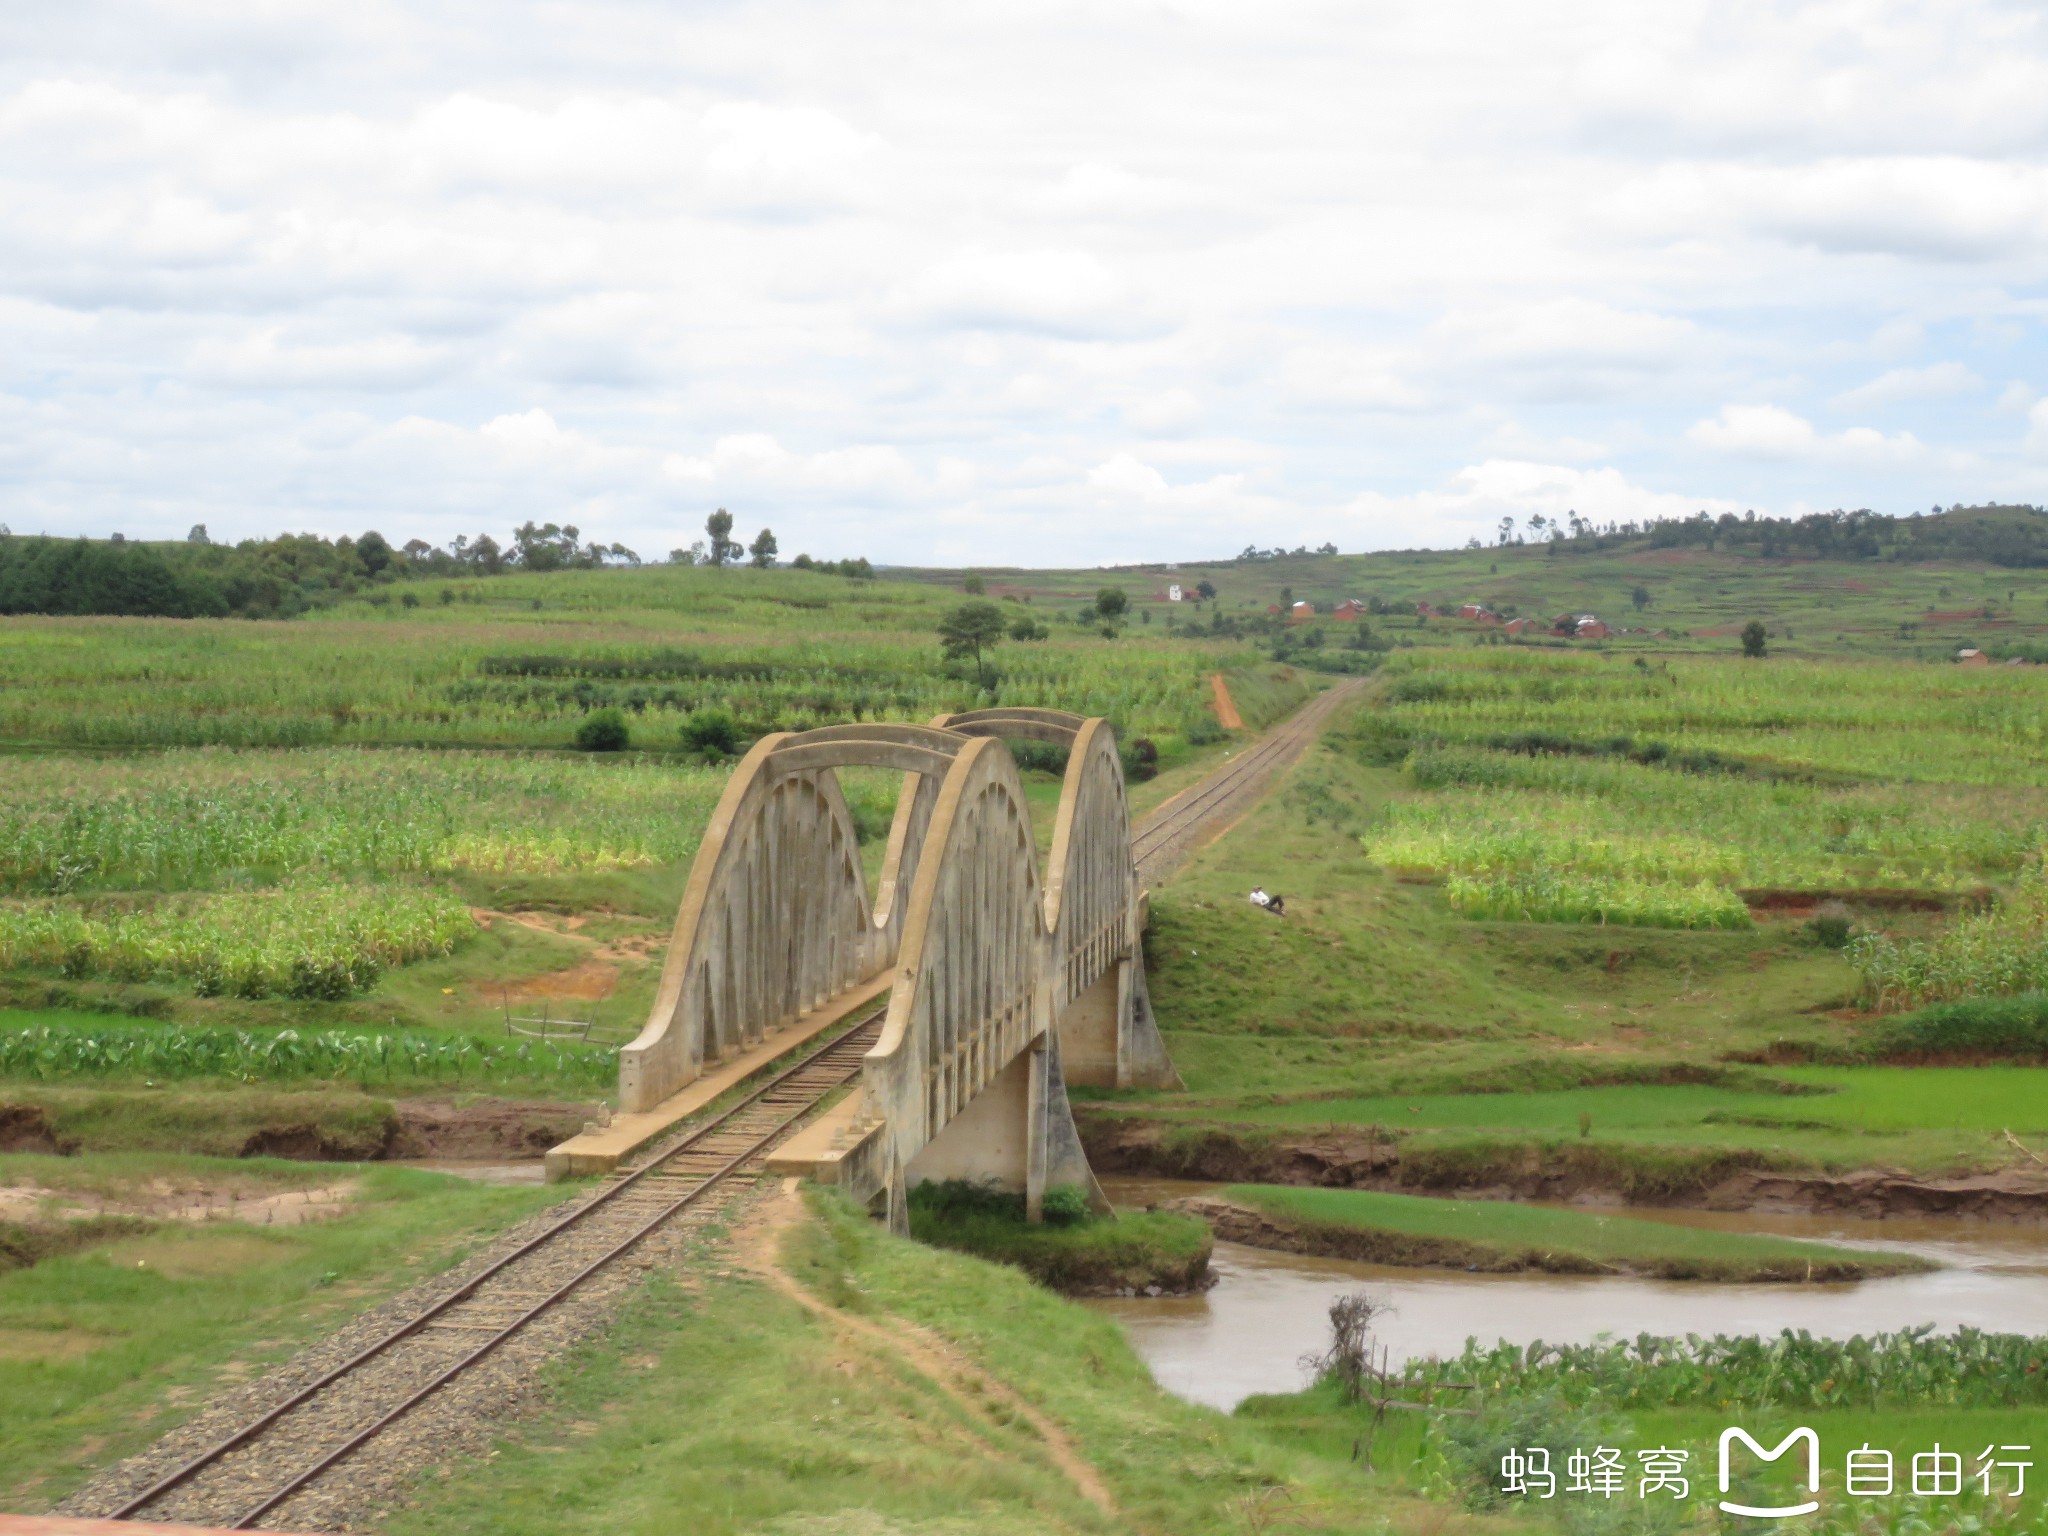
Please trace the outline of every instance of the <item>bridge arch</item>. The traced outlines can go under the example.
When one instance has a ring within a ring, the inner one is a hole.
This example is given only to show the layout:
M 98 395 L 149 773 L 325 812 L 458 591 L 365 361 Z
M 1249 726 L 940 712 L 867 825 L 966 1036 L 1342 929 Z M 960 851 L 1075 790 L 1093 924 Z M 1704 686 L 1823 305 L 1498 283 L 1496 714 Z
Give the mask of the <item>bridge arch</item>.
M 858 1198 L 888 1193 L 892 1223 L 904 1221 L 908 1187 L 926 1178 L 992 1178 L 1024 1191 L 1033 1215 L 1051 1184 L 1077 1183 L 1102 1205 L 1068 1107 L 1063 1051 L 1074 1054 L 1090 1082 L 1178 1085 L 1146 1002 L 1138 946 L 1142 915 L 1120 759 L 1108 722 L 1047 710 L 989 710 L 942 717 L 928 726 L 869 723 L 763 738 L 736 769 L 697 855 L 649 1023 L 621 1055 L 623 1108 L 648 1110 L 715 1060 L 894 967 L 885 1021 L 827 1161 Z M 905 773 L 880 878 L 871 903 L 837 771 L 858 765 Z M 1069 749 L 1049 863 L 1041 873 L 1023 781 L 1003 737 L 1049 741 Z

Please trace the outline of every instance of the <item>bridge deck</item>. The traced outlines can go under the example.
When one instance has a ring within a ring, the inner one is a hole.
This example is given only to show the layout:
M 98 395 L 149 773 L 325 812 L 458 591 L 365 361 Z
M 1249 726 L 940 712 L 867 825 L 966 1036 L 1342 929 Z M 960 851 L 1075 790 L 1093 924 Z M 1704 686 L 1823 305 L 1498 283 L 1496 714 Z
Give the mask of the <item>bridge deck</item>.
M 545 1175 L 550 1182 L 613 1171 L 624 1158 L 691 1116 L 772 1061 L 838 1025 L 887 994 L 894 972 L 886 972 L 845 992 L 695 1080 L 647 1112 L 617 1114 L 607 1128 L 586 1131 L 548 1151 Z

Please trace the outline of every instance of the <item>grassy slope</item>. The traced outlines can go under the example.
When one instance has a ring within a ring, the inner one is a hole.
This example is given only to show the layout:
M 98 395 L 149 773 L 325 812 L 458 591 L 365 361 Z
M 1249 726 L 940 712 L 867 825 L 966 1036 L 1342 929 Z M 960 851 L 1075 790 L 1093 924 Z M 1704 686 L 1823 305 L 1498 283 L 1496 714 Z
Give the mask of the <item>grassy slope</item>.
M 1959 645 L 2048 637 L 2048 569 L 2005 569 L 1978 562 L 1819 561 L 1693 550 L 1621 550 L 1581 555 L 1530 544 L 1512 549 L 1421 551 L 1190 563 L 1125 570 L 1005 572 L 991 578 L 991 590 L 1028 592 L 1039 605 L 1068 606 L 1112 581 L 1163 616 L 1165 582 L 1212 580 L 1225 614 L 1263 613 L 1284 588 L 1325 610 L 1341 599 L 1378 597 L 1410 613 L 1370 618 L 1374 630 L 1426 644 L 1467 632 L 1465 626 L 1437 621 L 1418 627 L 1411 616 L 1414 603 L 1453 604 L 1474 601 L 1543 616 L 1590 612 L 1630 626 L 1686 632 L 1696 638 L 1643 642 L 1655 651 L 1732 650 L 1733 631 L 1712 637 L 1698 633 L 1761 618 L 1772 631 L 1774 655 L 1873 655 L 1947 660 Z M 1629 597 L 1638 584 L 1649 590 L 1651 605 L 1638 614 Z M 1987 622 L 1977 615 L 1988 603 L 1997 615 Z M 1901 622 L 1918 623 L 1911 635 L 1900 634 Z M 1968 613 L 1967 618 L 1939 619 L 1929 615 Z
M 393 1536 L 494 1530 L 505 1536 L 672 1532 L 682 1511 L 692 1533 L 785 1532 L 816 1536 L 1140 1530 L 1195 1536 L 1243 1531 L 1269 1485 L 1289 1489 L 1307 1531 L 1407 1530 L 1435 1517 L 1364 1482 L 1344 1459 L 1281 1449 L 1258 1428 L 1173 1399 L 1156 1389 L 1114 1323 L 1055 1297 L 1006 1269 L 897 1240 L 823 1201 L 818 1219 L 792 1234 L 789 1269 L 813 1295 L 869 1324 L 922 1329 L 962 1351 L 1063 1427 L 1107 1483 L 1123 1513 L 1105 1518 L 1054 1470 L 1034 1432 L 999 1406 L 988 1414 L 966 1412 L 868 1336 L 835 1331 L 752 1276 L 717 1273 L 686 1294 L 667 1281 L 650 1286 L 611 1334 L 553 1373 L 554 1407 L 509 1438 L 488 1468 L 459 1469 L 384 1527 Z
M 1618 1271 L 1677 1279 L 1743 1280 L 1801 1278 L 1819 1268 L 1830 1275 L 1899 1273 L 1930 1267 L 1911 1257 L 1858 1252 L 1816 1243 L 1703 1230 L 1609 1214 L 1489 1201 L 1450 1200 L 1366 1191 L 1239 1185 L 1223 1190 L 1223 1198 L 1309 1231 L 1382 1234 L 1444 1246 L 1444 1254 L 1416 1262 L 1476 1264 L 1482 1268 L 1527 1268 L 1583 1272 Z
M 469 1247 L 562 1195 L 558 1189 L 489 1187 L 409 1169 L 236 1163 L 219 1166 L 218 1180 L 243 1184 L 260 1173 L 281 1184 L 361 1178 L 364 1188 L 353 1210 L 336 1220 L 287 1228 L 218 1223 L 129 1237 L 0 1276 L 0 1508 L 41 1507 L 59 1499 L 96 1469 L 137 1450 L 202 1404 L 205 1398 L 422 1276 L 457 1260 Z M 65 1159 L 64 1187 L 109 1194 L 160 1177 L 213 1182 L 204 1159 Z M 0 1159 L 0 1177 L 42 1179 L 49 1159 Z
M 1849 1035 L 1828 1013 L 1849 999 L 1855 980 L 1838 953 L 1813 946 L 1795 922 L 1763 916 L 1753 931 L 1703 932 L 1466 921 L 1449 913 L 1435 885 L 1406 883 L 1367 864 L 1354 837 L 1388 799 L 1413 793 L 1396 771 L 1365 766 L 1326 740 L 1268 801 L 1154 897 L 1147 945 L 1153 1001 L 1190 1096 L 1131 1095 L 1125 1107 L 1188 1124 L 1225 1123 L 1274 1128 L 1379 1127 L 1407 1137 L 1415 1150 L 1485 1141 L 1577 1143 L 1579 1114 L 1591 1113 L 1593 1147 L 1737 1149 L 1773 1161 L 1847 1168 L 1882 1162 L 1933 1172 L 2002 1164 L 2015 1158 L 2001 1131 L 2043 1122 L 2027 1068 L 1907 1077 L 1897 1068 L 1735 1069 L 1726 1085 L 1668 1080 L 1728 1075 L 1727 1056 L 1762 1052 L 1786 1038 L 1833 1044 Z M 1251 907 L 1242 894 L 1256 882 L 1288 897 L 1288 918 L 1279 922 Z M 1786 1097 L 1770 1087 L 1783 1080 L 1844 1089 L 1841 1095 Z

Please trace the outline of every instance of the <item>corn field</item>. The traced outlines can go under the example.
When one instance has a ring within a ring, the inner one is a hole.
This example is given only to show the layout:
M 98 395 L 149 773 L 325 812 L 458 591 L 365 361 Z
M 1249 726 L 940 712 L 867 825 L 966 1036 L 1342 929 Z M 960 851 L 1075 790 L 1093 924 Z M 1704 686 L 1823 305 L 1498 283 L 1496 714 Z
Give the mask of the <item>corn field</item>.
M 1207 674 L 1248 659 L 1237 645 L 1169 637 L 1156 625 L 1111 640 L 1056 622 L 1051 640 L 1000 644 L 992 690 L 943 662 L 934 626 L 959 595 L 926 585 L 854 583 L 800 573 L 663 569 L 511 577 L 461 584 L 463 601 L 408 610 L 354 601 L 291 622 L 26 619 L 11 621 L 10 645 L 0 652 L 0 740 L 80 748 L 373 745 L 565 747 L 590 709 L 616 706 L 628 715 L 637 745 L 674 748 L 688 714 L 711 704 L 730 710 L 747 735 L 878 718 L 908 720 L 995 703 L 1055 707 L 1115 718 L 1128 734 L 1176 735 L 1207 712 Z
M 44 899 L 0 903 L 0 967 L 52 967 L 71 977 L 102 977 L 124 982 L 185 981 L 201 996 L 341 999 L 370 989 L 387 968 L 452 951 L 476 926 L 466 906 L 444 893 L 400 885 L 285 888 L 253 892 L 172 896 L 130 908 Z
M 2016 885 L 2005 901 L 1987 912 L 1963 914 L 1930 939 L 1899 939 L 1880 933 L 1859 934 L 1850 941 L 1846 954 L 1861 979 L 1865 1001 L 1877 1009 L 1893 1009 L 1974 997 L 2048 991 L 2048 872 L 2037 862 Z
M 1753 926 L 1748 907 L 1739 896 L 1705 879 L 1692 884 L 1537 873 L 1494 877 L 1451 875 L 1444 888 L 1451 909 L 1468 918 L 1513 921 L 1613 924 L 1673 928 L 1745 928 Z
M 502 1043 L 462 1036 L 281 1031 L 257 1032 L 182 1026 L 126 1027 L 110 1025 L 85 1031 L 39 1027 L 0 1031 L 0 1077 L 31 1080 L 104 1079 L 188 1080 L 215 1079 L 252 1083 L 306 1080 L 355 1081 L 365 1086 L 522 1080 L 564 1089 L 608 1089 L 616 1083 L 616 1053 L 605 1048 L 529 1040 Z
M 1409 1361 L 1404 1384 L 1418 1388 L 1448 1382 L 1474 1383 L 1486 1394 L 1553 1392 L 1570 1404 L 1625 1409 L 1671 1407 L 1867 1408 L 1908 1405 L 2002 1409 L 2048 1403 L 2048 1339 L 1960 1328 L 1951 1334 L 1935 1334 L 1932 1325 L 1835 1341 L 1787 1329 L 1776 1336 L 1639 1337 L 1584 1345 L 1500 1344 L 1483 1350 L 1472 1340 L 1456 1359 Z
M 1391 802 L 1361 840 L 1369 858 L 1390 869 L 1441 875 L 1453 910 L 1474 918 L 1701 927 L 1747 926 L 1741 890 L 1972 892 L 2013 879 L 2048 837 L 2048 801 L 2038 744 L 2042 693 L 2026 676 L 1975 677 L 1933 667 L 1753 664 L 1730 658 L 1635 666 L 1607 656 L 1479 648 L 1397 653 L 1386 665 L 1381 708 L 1360 725 L 1358 744 L 1378 761 L 1398 760 L 1417 795 Z M 1906 979 L 1924 949 L 1865 940 L 1869 973 L 1899 976 L 1872 986 L 1931 997 Z

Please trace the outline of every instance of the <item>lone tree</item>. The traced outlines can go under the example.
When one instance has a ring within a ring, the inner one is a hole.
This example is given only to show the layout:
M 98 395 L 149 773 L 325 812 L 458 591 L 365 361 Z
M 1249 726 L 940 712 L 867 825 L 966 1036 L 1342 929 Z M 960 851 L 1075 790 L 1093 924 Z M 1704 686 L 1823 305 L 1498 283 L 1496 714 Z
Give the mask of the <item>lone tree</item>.
M 754 568 L 767 569 L 775 564 L 779 546 L 772 531 L 764 527 L 749 546 L 750 563 Z
M 1636 611 L 1640 612 L 1650 606 L 1651 600 L 1651 594 L 1645 586 L 1638 584 L 1632 590 L 1630 595 L 1631 601 Z
M 1767 630 L 1762 621 L 1753 619 L 1746 624 L 1741 633 L 1741 643 L 1744 655 L 1751 658 L 1764 658 L 1767 654 Z
M 721 567 L 738 558 L 743 552 L 742 546 L 730 538 L 734 519 L 726 509 L 719 508 L 706 520 L 706 531 L 709 536 L 706 558 L 711 565 Z
M 1004 633 L 1004 614 L 997 604 L 984 600 L 974 600 L 959 605 L 948 612 L 940 621 L 937 630 L 945 656 L 950 660 L 958 661 L 972 657 L 979 682 L 986 687 L 986 675 L 983 665 L 983 653 L 994 649 Z
M 1129 607 L 1129 599 L 1124 590 L 1117 587 L 1106 587 L 1098 591 L 1094 604 L 1096 612 L 1105 623 L 1113 623 L 1122 617 Z
M 1211 581 L 1204 579 L 1197 584 L 1195 590 L 1200 597 L 1206 600 L 1214 600 L 1217 590 Z
M 980 574 L 970 572 L 965 577 L 962 584 L 963 591 L 970 596 L 981 596 L 986 592 L 984 579 Z

